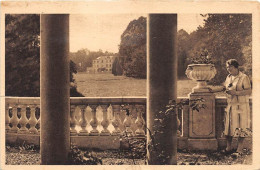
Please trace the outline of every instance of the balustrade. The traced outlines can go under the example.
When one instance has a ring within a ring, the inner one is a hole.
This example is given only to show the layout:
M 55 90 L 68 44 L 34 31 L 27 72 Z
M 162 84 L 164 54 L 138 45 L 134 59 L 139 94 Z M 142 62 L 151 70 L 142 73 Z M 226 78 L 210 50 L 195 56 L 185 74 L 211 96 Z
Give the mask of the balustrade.
M 86 106 L 85 105 L 81 105 L 80 107 L 81 113 L 81 122 L 80 120 L 81 129 L 79 133 L 80 136 L 84 136 L 88 135 L 88 132 L 86 128 L 87 126 L 86 111 Z
M 71 136 L 86 136 L 90 135 L 97 136 L 116 136 L 125 132 L 130 136 L 145 136 L 145 122 L 144 118 L 146 113 L 145 108 L 145 98 L 126 98 L 122 99 L 104 98 L 99 99 L 91 98 L 71 98 L 70 124 L 71 130 Z M 5 127 L 6 133 L 33 134 L 39 134 L 40 130 L 40 116 L 36 116 L 37 110 L 39 108 L 39 98 L 10 98 L 12 97 L 6 99 L 5 118 Z M 225 97 L 216 98 L 216 123 L 216 136 L 220 137 L 223 130 L 224 111 L 227 104 Z M 178 131 L 179 137 L 188 137 L 188 118 L 189 106 L 185 105 L 183 108 L 178 110 L 179 133 Z M 129 104 L 129 114 L 126 114 L 121 104 Z M 97 117 L 98 109 L 102 114 L 101 119 Z M 178 98 L 177 102 L 181 100 L 185 100 L 189 98 L 186 97 L 182 98 Z M 91 108 L 91 112 L 87 112 L 87 108 Z M 252 102 L 250 98 L 250 107 Z M 90 128 L 89 132 L 86 128 Z M 112 113 L 109 112 L 111 108 Z
M 139 136 L 144 136 L 145 134 L 144 128 L 145 124 L 145 119 L 144 121 L 143 116 L 145 113 L 145 107 L 142 105 L 138 105 L 136 109 L 137 109 L 137 118 L 135 122 L 135 123 L 137 126 L 137 130 L 135 132 L 136 135 Z
M 38 127 L 38 134 L 40 134 L 40 121 L 41 123 L 40 116 L 37 121 Z
M 37 131 L 36 125 L 38 120 L 36 118 L 36 107 L 38 106 L 34 105 L 30 105 L 30 118 L 28 122 L 30 126 L 29 133 L 34 134 L 38 134 L 38 129 Z
M 93 136 L 97 136 L 99 135 L 99 131 L 97 129 L 98 123 L 99 123 L 97 119 L 96 113 L 97 109 L 97 105 L 91 105 L 90 108 L 91 108 L 92 118 L 90 122 L 90 126 L 91 125 L 93 129 L 90 131 L 90 135 Z
M 21 127 L 18 132 L 19 133 L 28 133 L 29 131 L 26 127 L 27 122 L 28 124 L 28 120 L 26 116 L 26 107 L 27 109 L 26 105 L 21 106 L 18 108 L 21 108 L 21 117 L 19 121 L 19 123 Z
M 71 136 L 75 136 L 77 133 L 76 128 L 75 130 L 76 125 L 75 110 L 76 107 L 73 105 L 71 105 L 70 108 L 70 128 L 71 126 L 70 134 Z
M 121 123 L 121 121 L 119 117 L 120 111 L 120 105 L 114 105 L 112 106 L 114 118 L 112 122 L 112 124 L 114 127 L 115 128 L 113 132 L 112 131 L 112 135 L 120 135 L 121 131 L 119 127 Z
M 12 126 L 12 128 L 10 130 L 11 133 L 17 133 L 19 129 L 17 126 L 19 122 L 19 119 L 17 113 L 18 115 L 18 110 L 17 105 L 14 105 L 12 108 L 12 116 L 10 120 L 10 122 Z
M 146 98 L 98 98 L 100 99 L 92 98 L 71 98 L 70 119 L 70 132 L 71 136 L 115 136 L 122 135 L 125 130 L 131 136 L 137 135 L 138 136 L 144 136 L 144 126 L 145 122 L 142 116 L 145 114 L 145 109 L 135 109 L 136 106 L 145 108 L 146 103 Z M 6 133 L 29 134 L 34 134 L 39 135 L 40 131 L 39 98 L 21 97 L 12 97 L 6 98 L 5 121 L 6 128 Z M 128 115 L 126 116 L 122 106 L 126 104 L 132 107 Z
M 101 108 L 102 106 L 103 115 L 103 119 L 101 123 L 102 127 L 103 125 L 103 130 L 102 130 L 100 135 L 103 136 L 109 136 L 110 134 L 110 130 L 109 132 L 108 127 L 110 123 L 110 121 L 108 119 L 108 114 L 107 116 L 108 112 L 107 113 L 108 106 L 106 105 L 102 105 Z
M 10 115 L 9 117 L 10 109 L 9 104 L 7 104 L 5 110 L 5 114 L 6 112 L 5 117 L 5 131 L 8 132 L 9 132 L 10 128 L 9 124 L 10 122 Z
M 90 136 L 105 136 L 116 137 L 125 133 L 129 136 L 144 137 L 146 133 L 145 125 L 146 113 L 146 98 L 71 98 L 70 115 L 70 133 L 72 137 L 79 136 L 85 137 Z M 17 134 L 22 135 L 33 134 L 38 136 L 40 131 L 39 98 L 21 98 L 12 97 L 6 98 L 5 119 L 5 128 L 6 134 L 12 135 Z M 179 133 L 178 131 L 179 140 L 183 141 L 183 145 L 181 147 L 186 148 L 186 141 L 189 137 L 189 112 L 190 108 L 188 104 L 181 109 L 178 109 L 177 115 L 178 117 Z M 224 127 L 224 116 L 227 103 L 225 97 L 217 97 L 215 101 L 216 125 L 216 139 L 222 139 L 222 134 Z M 178 97 L 177 102 L 188 99 L 188 97 L 179 98 Z M 127 104 L 129 113 L 127 113 L 125 108 Z M 252 101 L 250 98 L 250 108 L 252 105 Z

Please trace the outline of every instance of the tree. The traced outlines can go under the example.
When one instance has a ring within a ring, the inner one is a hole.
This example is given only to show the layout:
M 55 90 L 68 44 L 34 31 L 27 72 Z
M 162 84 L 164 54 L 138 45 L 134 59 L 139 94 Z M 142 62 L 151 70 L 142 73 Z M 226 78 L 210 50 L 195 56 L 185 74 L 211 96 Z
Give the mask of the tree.
M 5 84 L 6 86 L 5 92 L 6 96 L 24 96 L 31 97 L 40 96 L 40 16 L 36 14 L 7 14 L 5 18 L 5 60 L 6 58 L 5 66 L 6 80 Z M 71 82 L 71 94 L 82 96 L 81 94 L 76 91 L 76 87 L 74 83 L 73 74 L 77 72 L 74 62 L 70 62 L 70 66 L 71 70 L 70 72 Z
M 75 53 L 70 53 L 70 57 L 72 61 L 76 64 L 77 71 L 82 72 L 86 71 L 86 68 L 90 66 L 92 64 L 88 62 L 90 61 L 89 60 L 88 55 L 90 51 L 87 49 L 81 49 L 79 50 Z
M 122 58 L 122 67 L 125 75 L 129 77 L 142 78 L 146 78 L 146 18 L 142 17 L 141 16 L 138 20 L 134 20 L 130 22 L 128 26 L 121 36 L 121 42 L 119 46 L 119 54 Z
M 120 64 L 120 58 L 118 57 L 116 57 L 113 63 L 112 68 L 112 74 L 116 76 L 121 75 L 123 74 L 123 70 Z
M 201 49 L 208 49 L 209 53 L 214 60 L 216 69 L 217 69 L 217 74 L 211 83 L 218 84 L 224 82 L 226 76 L 222 76 L 228 74 L 225 68 L 225 61 L 232 58 L 237 59 L 244 68 L 246 73 L 251 77 L 251 73 L 250 69 L 252 65 L 251 45 L 252 39 L 252 16 L 249 14 L 207 14 L 209 15 L 204 15 L 205 19 L 204 18 L 205 23 L 203 27 L 199 27 L 195 32 L 190 35 L 191 48 L 188 53 L 190 59 L 196 56 Z
M 191 47 L 190 46 L 190 35 L 184 30 L 182 29 L 178 31 L 177 36 L 178 52 L 177 50 L 178 62 L 178 78 L 186 77 L 185 76 L 185 71 L 188 65 L 186 61 L 188 56 L 188 51 Z
M 7 14 L 5 20 L 6 21 L 5 26 L 6 30 L 5 34 L 5 38 L 6 66 L 5 64 L 6 72 L 6 96 L 39 96 L 40 92 L 40 76 L 39 72 L 40 66 L 40 50 L 40 43 L 39 39 L 40 31 L 40 19 L 39 15 L 11 15 Z

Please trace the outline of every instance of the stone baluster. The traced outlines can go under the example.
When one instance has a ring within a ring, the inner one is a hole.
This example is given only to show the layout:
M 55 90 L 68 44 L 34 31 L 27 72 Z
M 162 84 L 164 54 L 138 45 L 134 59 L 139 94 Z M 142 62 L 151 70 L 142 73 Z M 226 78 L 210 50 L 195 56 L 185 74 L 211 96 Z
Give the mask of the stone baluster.
M 10 120 L 11 125 L 12 123 L 12 128 L 10 130 L 11 133 L 17 133 L 17 132 L 19 129 L 17 126 L 19 122 L 19 119 L 17 115 L 18 112 L 17 105 L 14 105 L 12 108 L 12 118 Z
M 145 113 L 145 108 L 143 107 L 146 107 L 141 105 L 137 107 L 137 118 L 135 122 L 136 126 L 137 126 L 137 130 L 135 132 L 136 136 L 144 136 L 145 134 L 144 128 L 145 122 L 142 115 Z
M 21 108 L 21 117 L 19 121 L 19 123 L 21 126 L 21 127 L 18 132 L 19 133 L 28 133 L 29 131 L 26 127 L 27 122 L 28 124 L 28 120 L 26 116 L 26 105 L 23 105 L 19 108 Z
M 92 105 L 90 106 L 91 108 L 92 118 L 90 122 L 90 126 L 91 125 L 93 129 L 90 131 L 90 135 L 93 136 L 97 136 L 99 135 L 99 131 L 97 129 L 98 123 L 99 123 L 97 119 L 96 113 L 97 105 Z
M 76 126 L 75 111 L 76 106 L 75 105 L 71 105 L 70 108 L 70 126 L 71 130 L 70 131 L 70 135 L 73 136 L 77 135 L 77 132 L 75 128 Z
M 129 136 L 133 136 L 133 132 L 131 128 L 132 123 L 130 115 L 131 112 L 130 109 L 125 111 L 127 112 L 125 118 L 123 122 L 124 128 L 125 126 L 125 131 L 128 137 Z
M 82 129 L 80 130 L 79 135 L 80 136 L 84 136 L 88 135 L 88 132 L 86 128 L 87 124 L 86 113 L 86 106 L 85 105 L 81 105 L 80 107 L 81 113 L 81 120 L 80 124 Z
M 38 133 L 40 134 L 41 127 L 40 129 L 41 125 L 40 127 L 41 117 L 40 115 L 42 115 L 40 114 L 38 115 L 40 116 L 39 117 L 37 123 L 39 126 Z M 39 112 L 40 113 L 40 107 L 41 106 L 37 106 L 37 107 L 39 110 Z
M 112 135 L 120 135 L 121 131 L 119 127 L 120 125 L 120 121 L 119 117 L 120 111 L 120 105 L 112 105 L 113 112 L 114 114 L 114 118 L 112 122 L 112 124 L 114 127 L 115 128 L 113 132 L 112 131 Z
M 9 113 L 10 109 L 9 105 L 6 105 L 6 109 L 5 122 L 5 129 L 6 133 L 9 132 L 10 128 L 9 124 L 10 122 L 10 118 Z
M 101 123 L 102 127 L 103 125 L 103 130 L 102 130 L 100 135 L 103 136 L 108 136 L 110 135 L 110 131 L 107 129 L 110 123 L 108 119 L 107 110 L 108 106 L 106 105 L 102 105 L 101 108 L 102 106 L 103 114 L 103 119 Z
M 181 135 L 181 133 L 179 129 L 181 123 L 179 117 L 179 111 L 177 108 L 176 111 L 177 115 L 176 113 L 177 119 L 177 136 L 180 137 Z M 183 111 L 182 109 L 181 111 Z
M 38 134 L 38 131 L 35 126 L 36 126 L 37 122 L 36 115 L 35 117 L 36 111 L 36 105 L 30 105 L 30 118 L 28 122 L 30 126 L 29 133 L 34 134 Z

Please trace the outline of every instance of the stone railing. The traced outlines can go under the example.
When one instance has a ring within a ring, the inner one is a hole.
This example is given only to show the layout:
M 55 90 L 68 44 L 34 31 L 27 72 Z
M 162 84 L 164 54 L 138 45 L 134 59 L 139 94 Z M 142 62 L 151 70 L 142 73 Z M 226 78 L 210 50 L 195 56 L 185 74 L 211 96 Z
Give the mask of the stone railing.
M 146 110 L 146 98 L 78 98 L 72 97 L 71 102 L 70 125 L 71 143 L 83 147 L 91 147 L 105 149 L 115 149 L 120 147 L 120 135 L 126 134 L 132 137 L 145 138 L 146 134 L 145 130 Z M 29 143 L 39 144 L 40 120 L 40 103 L 39 98 L 8 97 L 6 100 L 6 117 L 5 121 L 6 127 L 6 137 L 7 141 L 12 143 L 23 142 L 25 141 Z M 225 139 L 222 135 L 224 128 L 224 119 L 227 102 L 225 97 L 217 97 L 215 100 L 215 116 L 209 119 L 214 126 L 214 136 L 200 138 L 199 140 L 214 138 L 217 142 L 218 148 L 225 148 Z M 194 124 L 190 118 L 190 108 L 188 104 L 183 106 L 183 109 L 178 109 L 178 118 L 180 122 L 179 130 L 178 145 L 178 149 L 193 149 L 189 144 L 190 134 L 190 130 Z M 189 99 L 187 97 L 178 97 L 177 101 Z M 250 98 L 250 107 L 252 107 L 252 100 Z M 251 109 L 251 118 L 252 116 L 252 108 Z M 129 110 L 129 114 L 127 113 L 127 109 Z
M 146 116 L 146 98 L 98 98 L 72 97 L 70 103 L 70 125 L 71 143 L 77 145 L 91 147 L 102 147 L 102 142 L 105 149 L 109 148 L 113 149 L 119 147 L 119 135 L 126 135 L 132 137 L 145 138 L 145 130 L 144 128 Z M 31 142 L 35 144 L 39 144 L 40 124 L 40 98 L 24 97 L 7 97 L 5 101 L 6 105 L 5 127 L 7 140 L 12 143 L 15 142 L 24 141 Z M 110 140 L 111 147 L 107 146 Z

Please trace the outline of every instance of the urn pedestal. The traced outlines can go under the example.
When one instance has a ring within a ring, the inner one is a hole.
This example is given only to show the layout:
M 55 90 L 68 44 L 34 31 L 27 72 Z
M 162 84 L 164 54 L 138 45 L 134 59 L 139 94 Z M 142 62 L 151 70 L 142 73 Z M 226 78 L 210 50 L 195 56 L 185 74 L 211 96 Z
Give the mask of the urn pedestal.
M 205 102 L 206 108 L 200 108 L 199 111 L 193 110 L 190 106 L 189 115 L 189 132 L 188 145 L 188 149 L 193 150 L 217 150 L 218 144 L 216 137 L 215 130 L 215 95 L 209 91 L 208 86 L 206 82 L 212 79 L 216 75 L 216 70 L 213 64 L 192 64 L 187 67 L 186 73 L 187 77 L 193 80 L 197 81 L 197 86 L 192 89 L 192 93 L 190 93 L 189 98 L 191 100 L 202 98 L 206 101 Z
M 217 150 L 218 144 L 216 137 L 215 128 L 215 95 L 212 93 L 191 93 L 189 96 L 190 100 L 193 100 L 199 98 L 204 98 L 206 107 L 204 108 L 199 109 L 199 111 L 193 110 L 190 107 L 189 116 L 189 131 L 188 148 L 191 150 Z

